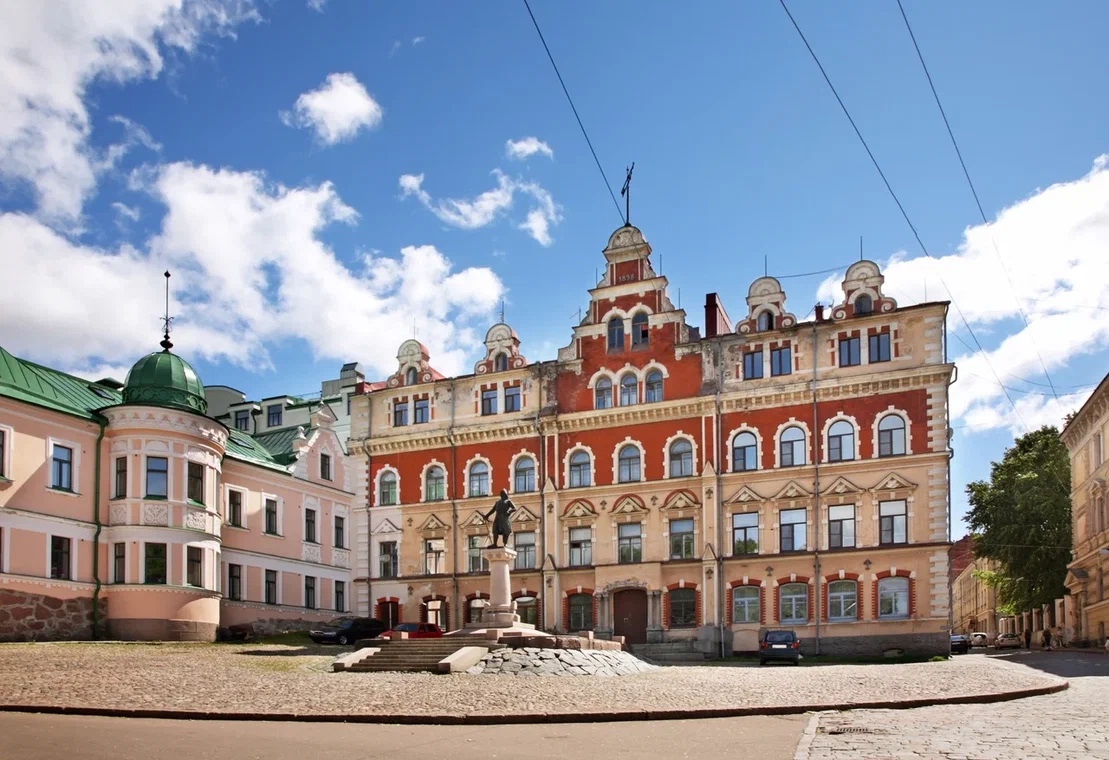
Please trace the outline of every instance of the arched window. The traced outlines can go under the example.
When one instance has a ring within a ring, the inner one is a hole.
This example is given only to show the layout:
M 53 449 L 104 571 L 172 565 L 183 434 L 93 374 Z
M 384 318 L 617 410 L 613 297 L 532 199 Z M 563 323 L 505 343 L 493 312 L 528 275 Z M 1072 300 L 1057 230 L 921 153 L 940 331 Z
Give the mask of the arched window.
M 803 583 L 787 583 L 779 587 L 780 612 L 779 617 L 781 623 L 795 623 L 802 624 L 807 623 L 809 619 L 808 602 L 809 590 L 807 585 Z
M 856 299 L 854 303 L 854 315 L 859 316 L 872 314 L 873 310 L 873 303 L 871 297 L 866 294 L 861 294 Z
M 640 481 L 641 468 L 640 455 L 639 449 L 633 445 L 629 444 L 622 447 L 619 452 L 618 459 L 618 482 L 624 483 Z
M 508 358 L 506 354 L 502 353 L 498 353 L 494 358 L 494 372 L 502 372 L 508 370 Z
M 620 317 L 614 317 L 608 321 L 608 351 L 622 351 L 624 348 L 624 336 L 623 319 Z
M 858 616 L 858 604 L 857 583 L 852 580 L 838 580 L 831 582 L 828 586 L 828 619 L 833 620 L 855 620 Z
M 397 482 L 397 478 L 395 473 L 391 471 L 385 471 L 380 475 L 379 484 L 379 493 L 378 506 L 385 506 L 395 505 L 398 503 Z
M 669 591 L 669 628 L 686 627 L 696 626 L 696 590 L 689 588 L 678 588 Z
M 757 331 L 770 331 L 773 327 L 773 314 L 768 310 L 764 310 L 758 315 L 756 327 Z
M 479 461 L 472 464 L 469 471 L 469 496 L 473 497 L 478 496 L 488 496 L 490 492 L 489 467 L 486 463 Z
M 570 631 L 591 631 L 593 627 L 593 598 L 591 594 L 570 594 L 568 598 L 569 616 L 568 627 Z
M 732 451 L 732 471 L 735 472 L 756 470 L 758 466 L 757 459 L 757 440 L 754 434 L 747 430 L 736 435 L 733 440 Z
M 623 376 L 620 381 L 620 406 L 626 406 L 638 404 L 638 380 L 634 374 L 628 373 Z
M 760 623 L 761 617 L 760 588 L 753 586 L 738 586 L 732 589 L 733 613 L 733 623 L 739 624 L 746 623 Z
M 427 470 L 425 477 L 425 501 L 439 501 L 445 499 L 445 475 L 443 470 L 440 466 L 436 465 Z
M 910 614 L 910 579 L 903 577 L 888 577 L 878 581 L 878 594 L 879 618 L 907 618 Z
M 838 420 L 831 425 L 828 432 L 828 461 L 833 462 L 849 461 L 854 459 L 855 445 L 855 428 L 848 420 Z
M 693 472 L 693 447 L 688 439 L 680 438 L 672 443 L 669 450 L 669 474 L 670 478 L 691 476 Z
M 591 478 L 590 457 L 587 452 L 579 450 L 574 452 L 571 456 L 569 462 L 569 471 L 570 487 L 588 487 L 591 483 Z
M 612 381 L 606 377 L 599 378 L 595 385 L 595 409 L 606 409 L 612 407 Z
M 535 464 L 531 457 L 524 456 L 516 460 L 514 471 L 514 491 L 518 493 L 535 491 Z
M 405 385 L 413 385 L 417 383 L 418 377 L 417 369 L 415 367 L 411 367 L 406 370 L 405 377 Z
M 663 398 L 663 378 L 662 373 L 658 370 L 653 370 L 647 374 L 645 386 L 646 403 L 662 402 Z
M 632 342 L 633 346 L 647 346 L 649 341 L 648 315 L 644 312 L 639 312 L 632 318 Z
M 489 600 L 483 599 L 472 599 L 467 602 L 466 613 L 466 623 L 476 623 L 482 620 L 483 609 L 490 604 Z
M 783 467 L 806 465 L 806 437 L 804 432 L 799 426 L 791 426 L 783 430 L 779 438 L 780 456 L 780 464 Z
M 898 456 L 906 454 L 906 428 L 904 420 L 899 414 L 888 414 L 879 421 L 878 430 L 878 457 Z

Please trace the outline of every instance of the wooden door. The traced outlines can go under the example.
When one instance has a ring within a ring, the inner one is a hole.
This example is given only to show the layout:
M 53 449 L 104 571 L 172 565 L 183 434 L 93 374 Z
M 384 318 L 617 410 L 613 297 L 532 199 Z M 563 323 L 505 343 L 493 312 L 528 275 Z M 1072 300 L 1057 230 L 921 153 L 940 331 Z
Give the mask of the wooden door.
M 628 589 L 615 592 L 613 596 L 613 617 L 614 627 L 613 632 L 615 636 L 624 636 L 627 644 L 646 644 L 647 614 L 648 607 L 646 591 L 639 589 Z
M 399 603 L 390 601 L 388 602 L 379 603 L 379 613 L 381 621 L 385 624 L 387 631 L 395 625 L 400 622 L 399 615 Z

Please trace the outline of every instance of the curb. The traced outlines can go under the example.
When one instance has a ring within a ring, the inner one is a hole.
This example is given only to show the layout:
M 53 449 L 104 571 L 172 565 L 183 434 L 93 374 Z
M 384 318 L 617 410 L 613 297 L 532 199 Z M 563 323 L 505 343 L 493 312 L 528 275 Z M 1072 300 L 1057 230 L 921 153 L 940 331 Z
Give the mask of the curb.
M 1014 691 L 975 695 L 894 701 L 859 702 L 836 705 L 827 704 L 619 711 L 595 713 L 542 713 L 491 715 L 487 714 L 320 714 L 213 712 L 160 709 L 17 705 L 0 705 L 0 712 L 182 720 L 385 724 L 418 725 L 505 725 L 649 721 L 783 715 L 869 709 L 909 709 L 929 706 L 967 704 L 989 704 L 1061 692 L 1069 687 L 1069 682 L 1063 681 L 1052 685 Z

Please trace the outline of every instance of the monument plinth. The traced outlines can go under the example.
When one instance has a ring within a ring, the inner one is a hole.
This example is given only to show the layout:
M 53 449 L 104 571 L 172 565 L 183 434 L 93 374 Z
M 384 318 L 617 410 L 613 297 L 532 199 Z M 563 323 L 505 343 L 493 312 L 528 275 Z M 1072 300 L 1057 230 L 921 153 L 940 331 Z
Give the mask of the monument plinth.
M 490 604 L 482 609 L 481 624 L 485 628 L 534 627 L 529 625 L 523 626 L 517 613 L 517 604 L 511 599 L 510 564 L 514 563 L 518 552 L 503 546 L 490 546 L 484 549 L 484 557 L 489 562 L 490 582 Z

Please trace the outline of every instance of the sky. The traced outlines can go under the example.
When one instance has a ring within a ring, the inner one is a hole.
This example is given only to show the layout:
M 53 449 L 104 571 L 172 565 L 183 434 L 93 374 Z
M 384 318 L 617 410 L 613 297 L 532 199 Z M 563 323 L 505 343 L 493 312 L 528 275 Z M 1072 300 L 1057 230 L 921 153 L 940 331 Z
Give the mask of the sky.
M 117 377 L 159 341 L 165 270 L 172 271 L 173 341 L 207 384 L 230 384 L 252 397 L 313 393 L 347 361 L 360 361 L 370 379 L 391 374 L 400 342 L 415 335 L 430 348 L 432 365 L 447 374 L 472 372 L 484 334 L 503 306 L 529 360 L 552 359 L 587 302 L 609 234 L 624 222 L 618 194 L 627 164 L 635 161 L 630 220 L 642 229 L 690 324 L 702 325 L 705 293 L 717 292 L 734 319 L 744 312 L 747 286 L 765 270 L 780 277 L 798 318 L 836 299 L 843 270 L 862 252 L 885 268 L 886 290 L 903 304 L 952 298 L 949 345 L 959 376 L 952 388 L 954 536 L 964 534 L 965 483 L 985 477 L 1014 437 L 1078 408 L 1109 365 L 1109 99 L 1103 98 L 1109 4 L 1097 2 L 902 0 L 988 218 L 983 224 L 895 1 L 788 3 L 908 213 L 931 259 L 917 242 L 778 1 L 701 0 L 680 11 L 669 2 L 531 0 L 531 6 L 593 144 L 607 188 L 523 3 L 367 3 L 342 0 L 55 0 L 0 4 L 0 277 L 0 344 L 17 355 L 93 378 Z

